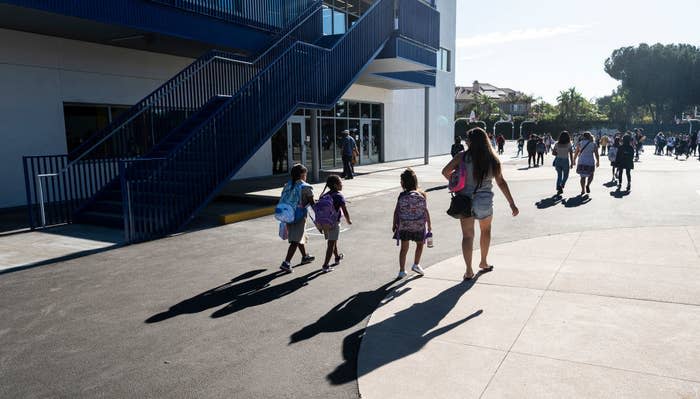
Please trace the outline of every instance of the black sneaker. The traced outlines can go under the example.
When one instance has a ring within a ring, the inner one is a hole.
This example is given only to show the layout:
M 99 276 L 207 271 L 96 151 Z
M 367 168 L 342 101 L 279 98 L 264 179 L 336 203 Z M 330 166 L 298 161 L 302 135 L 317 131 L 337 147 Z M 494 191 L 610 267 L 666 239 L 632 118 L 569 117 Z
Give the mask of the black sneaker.
M 342 253 L 340 253 L 336 258 L 335 256 L 335 261 L 333 265 L 339 265 L 344 258 L 344 254 Z
M 328 265 L 324 265 L 322 268 L 323 273 L 328 273 L 334 271 L 334 269 L 333 267 Z
M 281 270 L 288 273 L 292 273 L 293 271 L 292 267 L 291 266 L 289 262 L 283 261 L 281 265 L 280 266 L 280 270 Z
M 313 262 L 315 259 L 315 257 L 311 255 L 307 255 L 302 257 L 301 264 L 307 264 Z

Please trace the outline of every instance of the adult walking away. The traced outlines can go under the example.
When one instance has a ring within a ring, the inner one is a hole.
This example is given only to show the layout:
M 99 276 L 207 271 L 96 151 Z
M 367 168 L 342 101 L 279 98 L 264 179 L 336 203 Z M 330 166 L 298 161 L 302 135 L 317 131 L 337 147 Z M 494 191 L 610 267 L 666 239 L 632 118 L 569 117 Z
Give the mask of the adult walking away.
M 631 145 L 632 139 L 630 135 L 625 135 L 622 140 L 622 144 L 618 149 L 616 157 L 616 165 L 618 172 L 618 183 L 617 190 L 621 191 L 623 172 L 627 175 L 627 191 L 631 191 L 631 171 L 634 167 L 635 148 Z
M 613 145 L 609 148 L 607 156 L 611 164 L 612 176 L 611 183 L 617 183 L 617 169 L 618 171 L 617 162 L 617 153 L 620 146 L 622 145 L 620 137 L 616 136 L 614 139 Z
M 609 137 L 606 135 L 604 135 L 600 138 L 599 143 L 600 141 L 601 155 L 604 156 L 605 156 L 607 152 L 609 144 Z
M 460 136 L 456 136 L 455 139 L 455 143 L 452 145 L 451 150 L 451 154 L 453 157 L 457 154 L 463 151 L 464 151 L 464 147 L 462 143 L 462 139 Z
M 464 210 L 460 216 L 462 232 L 462 251 L 466 266 L 466 271 L 463 277 L 466 281 L 473 278 L 475 274 L 472 268 L 472 257 L 474 234 L 474 219 L 478 220 L 481 232 L 480 243 L 481 257 L 479 267 L 482 271 L 488 271 L 492 269 L 487 260 L 491 238 L 491 228 L 493 217 L 493 180 L 495 179 L 499 188 L 507 199 L 514 217 L 518 215 L 519 211 L 513 199 L 507 183 L 502 174 L 501 164 L 498 158 L 489 142 L 486 132 L 480 128 L 475 128 L 468 132 L 467 144 L 469 149 L 464 153 L 457 154 L 445 167 L 442 171 L 443 176 L 449 181 L 453 172 L 459 173 L 459 168 L 464 164 L 467 179 L 464 188 L 455 194 L 471 198 L 471 207 Z
M 537 141 L 537 137 L 533 134 L 531 134 L 527 142 L 527 147 L 526 147 L 528 154 L 528 167 L 537 167 L 536 154 Z
M 354 167 L 352 163 L 353 155 L 356 155 L 358 151 L 357 146 L 355 139 L 351 136 L 349 130 L 345 130 L 342 132 L 344 137 L 341 143 L 342 152 L 343 170 L 341 177 L 347 179 L 354 179 Z
M 574 163 L 578 162 L 576 172 L 580 175 L 581 195 L 583 195 L 590 192 L 590 185 L 593 180 L 596 167 L 599 167 L 599 156 L 598 149 L 590 132 L 584 132 L 581 140 L 579 141 L 574 158 Z
M 556 186 L 557 194 L 561 195 L 562 194 L 569 176 L 570 169 L 573 168 L 574 162 L 574 154 L 569 133 L 564 131 L 560 134 L 558 142 L 554 145 L 553 154 L 555 157 L 553 166 L 556 168 L 557 176 L 557 181 Z
M 504 136 L 502 134 L 497 137 L 498 154 L 501 155 L 504 153 L 504 146 L 506 141 Z

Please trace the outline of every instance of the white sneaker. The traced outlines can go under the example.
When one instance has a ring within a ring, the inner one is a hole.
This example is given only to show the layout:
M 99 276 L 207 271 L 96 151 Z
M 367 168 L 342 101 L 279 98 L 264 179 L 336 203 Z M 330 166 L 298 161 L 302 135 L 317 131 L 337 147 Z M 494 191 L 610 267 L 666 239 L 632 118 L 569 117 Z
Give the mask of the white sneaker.
M 407 275 L 408 274 L 404 271 L 400 271 L 397 277 L 398 279 L 402 279 L 406 277 Z
M 424 276 L 425 273 L 423 269 L 420 265 L 416 264 L 414 264 L 411 268 L 412 271 L 422 276 Z

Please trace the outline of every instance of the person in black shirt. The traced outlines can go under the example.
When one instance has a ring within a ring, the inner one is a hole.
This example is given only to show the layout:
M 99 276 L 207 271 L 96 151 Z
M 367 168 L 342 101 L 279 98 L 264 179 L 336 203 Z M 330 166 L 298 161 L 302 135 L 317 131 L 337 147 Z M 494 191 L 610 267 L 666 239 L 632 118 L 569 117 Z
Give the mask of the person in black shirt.
M 629 135 L 625 135 L 622 140 L 622 144 L 618 149 L 615 162 L 618 172 L 618 185 L 617 190 L 620 191 L 622 185 L 623 171 L 626 173 L 628 183 L 626 191 L 627 189 L 628 193 L 631 189 L 631 170 L 634 169 L 635 149 L 631 144 L 633 138 Z
M 451 154 L 453 158 L 457 154 L 465 150 L 464 147 L 462 143 L 462 139 L 460 136 L 456 136 L 455 139 L 455 143 L 452 145 L 451 150 Z
M 527 142 L 528 162 L 528 167 L 537 166 L 536 155 L 537 137 L 533 134 L 531 134 Z

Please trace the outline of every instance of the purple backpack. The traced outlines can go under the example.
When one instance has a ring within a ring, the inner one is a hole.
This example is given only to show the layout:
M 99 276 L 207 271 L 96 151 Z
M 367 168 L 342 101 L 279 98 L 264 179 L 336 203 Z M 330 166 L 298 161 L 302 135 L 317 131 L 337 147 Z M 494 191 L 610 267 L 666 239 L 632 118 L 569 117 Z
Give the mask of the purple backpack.
M 315 221 L 316 226 L 320 228 L 333 226 L 340 220 L 340 212 L 335 207 L 332 195 L 329 192 L 320 197 L 314 207 Z
M 413 191 L 406 194 L 401 195 L 398 201 L 398 207 L 399 231 L 414 232 L 424 231 L 426 222 L 426 199 L 421 193 Z

